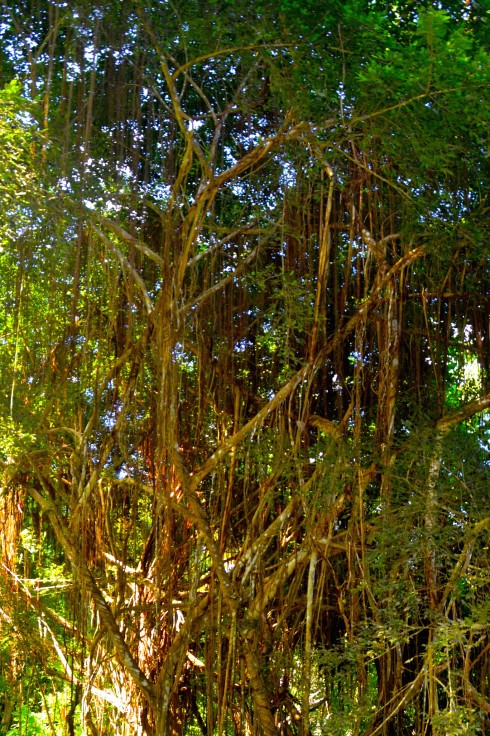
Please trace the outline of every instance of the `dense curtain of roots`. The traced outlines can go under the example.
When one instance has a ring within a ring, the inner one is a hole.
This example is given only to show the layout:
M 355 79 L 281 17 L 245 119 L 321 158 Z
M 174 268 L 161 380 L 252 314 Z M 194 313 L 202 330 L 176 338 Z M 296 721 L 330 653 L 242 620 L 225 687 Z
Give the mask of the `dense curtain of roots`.
M 3 451 L 3 491 L 0 501 L 2 628 L 9 631 L 14 669 L 2 717 L 8 726 L 14 705 L 29 697 L 17 683 L 29 666 L 69 691 L 65 714 L 66 733 L 73 734 L 77 717 L 91 734 L 305 734 L 325 732 L 366 734 L 455 733 L 467 722 L 476 730 L 490 711 L 488 656 L 488 499 L 483 498 L 488 399 L 490 293 L 486 258 L 453 218 L 423 222 L 400 177 L 393 173 L 378 128 L 339 132 L 334 145 L 271 104 L 266 60 L 238 52 L 191 65 L 192 48 L 167 49 L 141 3 L 137 15 L 105 5 L 98 14 L 81 2 L 78 17 L 62 16 L 61 5 L 34 2 L 14 19 L 17 39 L 31 31 L 46 41 L 37 56 L 26 42 L 22 69 L 41 103 L 39 166 L 46 165 L 45 191 L 57 192 L 10 249 L 15 278 L 2 287 L 3 386 L 8 396 L 3 429 L 14 439 Z M 453 174 L 428 184 L 456 209 L 462 201 L 468 219 L 482 217 L 464 159 Z

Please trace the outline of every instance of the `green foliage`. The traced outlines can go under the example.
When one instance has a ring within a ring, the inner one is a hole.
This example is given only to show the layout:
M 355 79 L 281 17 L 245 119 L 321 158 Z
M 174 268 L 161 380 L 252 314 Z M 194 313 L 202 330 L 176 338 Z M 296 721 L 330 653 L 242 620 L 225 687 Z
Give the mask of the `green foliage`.
M 0 204 L 2 211 L 2 218 L 0 224 L 0 254 L 12 238 L 17 238 L 20 230 L 29 227 L 32 204 L 39 195 L 39 183 L 37 163 L 37 153 L 39 138 L 33 115 L 34 107 L 23 98 L 21 82 L 13 79 L 0 90 L 0 151 L 2 158 L 2 170 L 0 176 Z
M 1 5 L 0 42 L 12 80 L 0 92 L 0 466 L 3 472 L 0 499 L 0 688 L 14 708 L 9 733 L 67 733 L 66 713 L 74 717 L 72 732 L 175 734 L 271 732 L 352 734 L 479 733 L 488 676 L 488 396 L 489 371 L 488 178 L 489 61 L 488 14 L 483 3 L 278 0 L 273 3 L 232 1 L 59 3 L 8 0 Z M 84 688 L 84 724 L 75 685 Z
M 54 736 L 63 736 L 66 732 L 66 713 L 70 706 L 70 693 L 66 687 L 63 692 L 47 693 L 43 696 L 44 709 L 37 711 L 32 710 L 29 705 L 22 705 L 14 717 L 15 721 L 11 728 L 6 732 L 5 736 L 45 736 L 48 732 Z M 79 714 L 78 712 L 73 732 L 74 736 L 83 736 L 83 730 L 79 722 Z

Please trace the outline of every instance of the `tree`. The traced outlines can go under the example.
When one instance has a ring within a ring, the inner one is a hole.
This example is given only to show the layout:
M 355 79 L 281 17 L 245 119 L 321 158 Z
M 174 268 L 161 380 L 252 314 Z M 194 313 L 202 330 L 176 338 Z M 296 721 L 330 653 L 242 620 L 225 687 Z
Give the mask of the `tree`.
M 480 733 L 488 711 L 488 497 L 487 493 L 489 322 L 487 121 L 489 106 L 489 59 L 483 7 L 459 3 L 333 3 L 327 10 L 314 3 L 126 3 L 100 3 L 3 3 L 2 33 L 6 81 L 15 74 L 25 80 L 9 123 L 21 140 L 23 176 L 37 188 L 24 200 L 9 179 L 2 269 L 10 275 L 2 286 L 3 488 L 2 501 L 4 732 L 30 714 L 32 732 L 45 718 L 52 733 L 267 734 L 353 733 Z M 15 659 L 18 686 L 5 675 L 8 658 Z

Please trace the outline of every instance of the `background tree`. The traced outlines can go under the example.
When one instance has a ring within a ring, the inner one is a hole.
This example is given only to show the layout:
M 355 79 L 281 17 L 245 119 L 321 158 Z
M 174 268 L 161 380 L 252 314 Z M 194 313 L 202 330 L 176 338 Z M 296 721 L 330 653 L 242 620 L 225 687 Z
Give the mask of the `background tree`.
M 490 708 L 488 673 L 488 323 L 488 14 L 483 4 L 449 3 L 304 3 L 121 3 L 4 2 L 1 27 L 5 82 L 17 77 L 0 99 L 2 148 L 17 174 L 2 179 L 5 220 L 1 257 L 2 503 L 2 729 L 74 734 L 315 734 L 482 733 Z

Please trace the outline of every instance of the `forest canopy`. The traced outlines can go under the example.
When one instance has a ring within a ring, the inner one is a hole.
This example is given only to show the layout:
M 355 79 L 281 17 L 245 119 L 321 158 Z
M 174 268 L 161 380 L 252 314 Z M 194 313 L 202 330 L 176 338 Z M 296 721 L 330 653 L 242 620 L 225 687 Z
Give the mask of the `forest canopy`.
M 490 722 L 489 562 L 490 508 L 490 7 L 487 0 L 445 2 L 181 0 L 3 0 L 0 9 L 0 581 L 0 733 L 106 736 L 377 736 L 485 734 Z

